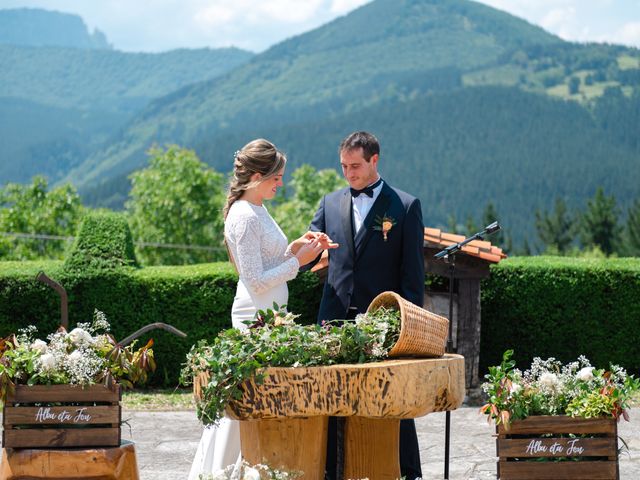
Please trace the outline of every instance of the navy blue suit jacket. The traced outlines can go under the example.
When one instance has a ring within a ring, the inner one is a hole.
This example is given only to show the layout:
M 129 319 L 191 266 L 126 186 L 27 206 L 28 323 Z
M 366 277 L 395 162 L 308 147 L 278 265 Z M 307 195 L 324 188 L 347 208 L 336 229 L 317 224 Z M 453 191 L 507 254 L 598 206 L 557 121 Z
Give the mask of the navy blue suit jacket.
M 394 291 L 418 306 L 422 306 L 424 298 L 424 255 L 423 251 L 424 233 L 420 201 L 411 195 L 391 187 L 385 182 L 381 191 L 364 221 L 356 237 L 353 236 L 352 201 L 349 188 L 330 193 L 323 198 L 310 226 L 310 230 L 326 232 L 333 241 L 340 244 L 339 248 L 329 250 L 329 267 L 317 321 L 346 318 L 349 307 L 355 307 L 359 313 L 365 312 L 373 298 L 383 291 Z M 373 228 L 380 224 L 375 218 L 384 216 L 390 217 L 396 222 L 388 233 L 388 238 L 385 242 L 382 232 Z

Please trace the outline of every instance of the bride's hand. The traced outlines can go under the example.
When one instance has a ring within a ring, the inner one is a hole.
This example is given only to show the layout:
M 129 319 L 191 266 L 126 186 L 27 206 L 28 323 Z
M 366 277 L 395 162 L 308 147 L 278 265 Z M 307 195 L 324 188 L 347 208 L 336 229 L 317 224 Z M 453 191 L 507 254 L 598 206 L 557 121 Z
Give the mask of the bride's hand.
M 300 247 L 295 255 L 301 267 L 313 261 L 317 257 L 321 254 L 324 249 L 321 244 L 319 240 L 312 240 L 305 244 Z
M 323 249 L 324 250 L 338 248 L 339 244 L 332 241 L 330 237 L 326 233 L 320 232 L 315 232 L 309 231 L 303 235 L 300 239 L 306 239 L 307 241 L 318 240 Z

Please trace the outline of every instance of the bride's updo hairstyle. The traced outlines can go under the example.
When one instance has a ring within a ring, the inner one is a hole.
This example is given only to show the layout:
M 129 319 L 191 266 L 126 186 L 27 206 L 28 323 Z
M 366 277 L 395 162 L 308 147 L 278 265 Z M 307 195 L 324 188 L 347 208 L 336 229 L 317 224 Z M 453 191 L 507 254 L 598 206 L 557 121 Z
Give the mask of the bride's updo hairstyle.
M 227 197 L 226 203 L 223 209 L 223 217 L 226 218 L 230 209 L 234 202 L 238 200 L 246 190 L 255 186 L 261 182 L 252 182 L 251 177 L 256 173 L 260 173 L 263 181 L 274 176 L 285 166 L 286 160 L 285 155 L 281 152 L 270 142 L 264 139 L 257 139 L 248 143 L 240 150 L 235 153 L 233 176 L 231 180 Z

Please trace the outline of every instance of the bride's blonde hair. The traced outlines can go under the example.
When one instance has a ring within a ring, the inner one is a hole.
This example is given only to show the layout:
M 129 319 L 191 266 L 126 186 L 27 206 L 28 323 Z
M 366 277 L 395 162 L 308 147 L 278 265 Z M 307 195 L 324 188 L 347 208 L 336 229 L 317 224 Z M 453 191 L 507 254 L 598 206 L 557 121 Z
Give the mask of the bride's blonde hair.
M 230 183 L 226 203 L 223 209 L 223 217 L 226 218 L 230 209 L 234 202 L 238 200 L 246 190 L 255 186 L 261 182 L 252 182 L 251 177 L 256 173 L 260 173 L 263 181 L 276 175 L 286 164 L 286 156 L 276 148 L 274 144 L 264 139 L 257 139 L 248 143 L 240 150 L 235 153 L 233 176 Z

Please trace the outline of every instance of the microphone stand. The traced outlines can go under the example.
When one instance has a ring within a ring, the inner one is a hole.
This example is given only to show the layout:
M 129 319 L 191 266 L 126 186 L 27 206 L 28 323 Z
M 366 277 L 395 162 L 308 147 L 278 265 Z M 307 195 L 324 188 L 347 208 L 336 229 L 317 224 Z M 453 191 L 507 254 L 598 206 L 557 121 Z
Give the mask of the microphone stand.
M 453 316 L 453 299 L 455 271 L 455 264 L 456 254 L 467 244 L 475 240 L 482 240 L 485 236 L 493 233 L 501 228 L 498 222 L 496 221 L 491 224 L 486 226 L 484 230 L 469 237 L 460 242 L 450 245 L 436 254 L 433 258 L 444 260 L 449 266 L 449 327 L 446 348 L 446 353 L 455 353 L 452 336 Z M 449 480 L 450 439 L 450 430 L 451 424 L 450 411 L 445 411 L 445 437 L 444 480 Z

